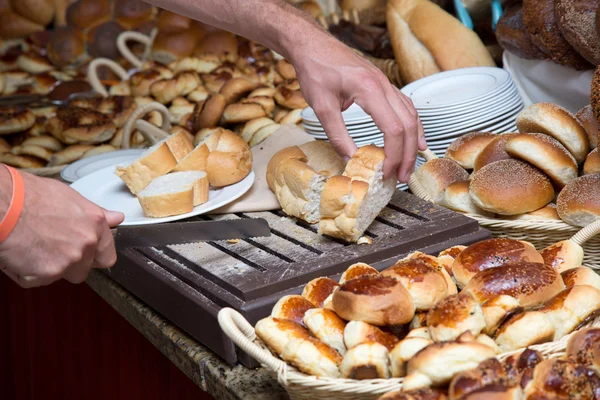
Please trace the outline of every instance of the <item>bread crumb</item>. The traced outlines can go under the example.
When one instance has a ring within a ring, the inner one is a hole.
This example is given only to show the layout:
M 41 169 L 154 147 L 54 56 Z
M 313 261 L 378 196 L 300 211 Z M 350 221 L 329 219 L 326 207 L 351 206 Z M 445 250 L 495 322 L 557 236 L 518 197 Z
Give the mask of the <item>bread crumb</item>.
M 361 245 L 362 244 L 366 244 L 371 245 L 372 243 L 372 239 L 365 236 L 362 237 L 357 240 L 357 244 Z
M 236 244 L 240 242 L 240 239 L 230 239 L 226 241 L 228 242 L 226 243 L 232 244 Z

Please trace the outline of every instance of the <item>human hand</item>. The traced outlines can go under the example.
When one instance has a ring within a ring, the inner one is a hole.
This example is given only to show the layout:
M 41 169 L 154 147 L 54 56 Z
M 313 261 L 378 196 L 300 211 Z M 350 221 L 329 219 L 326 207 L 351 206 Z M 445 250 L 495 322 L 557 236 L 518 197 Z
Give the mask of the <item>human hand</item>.
M 120 224 L 125 217 L 120 213 L 104 210 L 86 199 L 64 184 L 54 180 L 23 173 L 23 179 L 25 187 L 25 199 L 23 211 L 14 230 L 0 246 L 0 269 L 19 285 L 26 288 L 47 285 L 62 278 L 73 283 L 80 283 L 85 280 L 91 268 L 108 268 L 114 265 L 117 257 L 113 237 L 109 228 Z
M 344 45 L 333 38 L 328 44 L 320 43 L 321 54 L 308 54 L 297 51 L 293 61 L 304 97 L 314 110 L 322 124 L 332 144 L 342 156 L 351 157 L 357 149 L 345 126 L 341 112 L 345 110 L 354 102 L 364 109 L 373 119 L 376 125 L 384 134 L 386 160 L 384 166 L 384 171 L 386 178 L 397 172 L 398 181 L 407 182 L 414 168 L 418 150 L 425 150 L 427 146 L 422 125 L 411 100 L 400 92 L 379 69 Z

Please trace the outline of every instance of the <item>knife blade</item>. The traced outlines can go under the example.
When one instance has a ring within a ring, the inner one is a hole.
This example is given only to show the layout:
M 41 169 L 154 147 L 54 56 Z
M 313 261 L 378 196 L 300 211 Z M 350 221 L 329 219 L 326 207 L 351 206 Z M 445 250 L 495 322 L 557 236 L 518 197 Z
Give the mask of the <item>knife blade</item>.
M 171 223 L 151 225 L 121 226 L 111 229 L 117 249 L 123 249 L 135 247 L 156 247 L 175 244 L 181 244 L 224 240 L 241 239 L 255 237 L 267 237 L 271 234 L 269 225 L 265 219 L 259 218 L 244 218 L 216 221 L 199 221 Z

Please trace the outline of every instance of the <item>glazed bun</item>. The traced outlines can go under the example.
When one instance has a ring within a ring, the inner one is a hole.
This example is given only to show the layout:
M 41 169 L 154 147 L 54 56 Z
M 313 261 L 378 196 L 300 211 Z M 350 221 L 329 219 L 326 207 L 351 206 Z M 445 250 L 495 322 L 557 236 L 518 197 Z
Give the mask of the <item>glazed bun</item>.
M 491 358 L 480 363 L 476 368 L 457 374 L 450 383 L 448 391 L 450 400 L 463 399 L 468 398 L 469 394 L 479 392 L 487 386 L 492 385 L 499 386 L 507 380 L 506 373 L 502 364 L 497 358 Z
M 590 150 L 588 136 L 585 130 L 579 122 L 573 115 L 563 108 L 557 105 L 549 103 L 537 103 L 529 106 L 522 111 L 518 116 L 516 122 L 518 130 L 522 133 L 541 133 L 549 135 L 553 137 L 557 140 L 573 155 L 579 164 L 583 162 Z
M 77 0 L 69 5 L 66 12 L 66 17 L 67 25 L 85 31 L 105 22 L 110 19 L 111 11 L 111 2 L 108 0 Z
M 598 374 L 600 371 L 600 328 L 585 328 L 578 331 L 571 336 L 567 344 L 566 352 L 566 356 L 568 360 L 588 366 Z
M 583 263 L 584 253 L 583 248 L 578 244 L 572 240 L 563 240 L 548 247 L 542 250 L 540 253 L 544 259 L 545 264 L 550 266 L 562 273 L 563 272 L 569 269 L 580 267 Z
M 319 308 L 323 307 L 326 299 L 333 294 L 334 290 L 339 287 L 339 284 L 335 281 L 329 278 L 323 277 L 318 278 L 314 279 L 307 284 L 303 290 L 302 296 L 311 302 L 315 307 Z
M 578 267 L 576 268 L 568 269 L 561 273 L 561 276 L 566 287 L 567 288 L 579 285 L 587 285 L 592 286 L 599 290 L 600 290 L 600 275 L 599 275 L 591 269 L 586 267 Z
M 584 164 L 583 169 L 583 174 L 586 175 L 596 174 L 600 174 L 600 153 L 596 147 L 588 156 Z
M 376 326 L 399 325 L 410 322 L 414 315 L 415 308 L 408 290 L 395 278 L 380 276 L 365 276 L 345 282 L 333 295 L 333 309 L 339 316 L 348 321 L 362 321 Z
M 591 105 L 587 105 L 580 110 L 576 115 L 576 117 L 587 133 L 591 148 L 593 149 L 598 147 L 598 139 L 600 130 L 600 126 L 597 119 L 595 118 L 592 106 Z
M 470 280 L 464 291 L 471 294 L 481 303 L 491 300 L 503 295 L 510 296 L 518 300 L 521 306 L 526 308 L 539 306 L 552 298 L 565 288 L 562 278 L 557 270 L 543 264 L 528 262 L 511 264 L 482 271 Z
M 475 336 L 482 332 L 486 324 L 481 306 L 470 294 L 461 293 L 451 296 L 449 296 L 437 303 L 429 312 L 427 318 L 427 323 L 431 337 L 435 342 L 452 341 L 456 339 L 465 332 L 469 331 Z
M 119 23 L 115 21 L 109 21 L 93 28 L 88 34 L 88 50 L 91 56 L 97 58 L 107 58 L 115 60 L 121 55 L 116 45 L 118 36 L 125 31 L 124 27 Z
M 115 20 L 126 29 L 131 30 L 152 19 L 156 13 L 155 8 L 146 2 L 139 0 L 120 0 L 114 3 L 114 7 L 113 16 Z
M 157 29 L 161 32 L 173 32 L 186 30 L 190 29 L 192 21 L 191 19 L 179 14 L 174 13 L 163 9 L 162 8 L 158 14 L 157 23 Z
M 77 28 L 69 27 L 58 27 L 50 35 L 47 46 L 47 55 L 50 61 L 57 67 L 64 67 L 81 62 L 85 56 L 85 40 L 83 32 Z
M 506 149 L 507 153 L 516 158 L 526 161 L 539 169 L 551 178 L 554 183 L 560 188 L 564 187 L 566 184 L 577 177 L 579 172 L 577 162 L 570 152 L 559 142 L 551 136 L 537 133 L 523 133 L 511 137 L 506 143 Z
M 447 158 L 436 158 L 427 162 L 415 172 L 416 177 L 434 202 L 439 203 L 443 198 L 445 189 L 454 182 L 468 180 L 469 175 L 466 170 L 461 167 L 457 162 Z
M 221 31 L 219 32 L 210 33 L 201 39 L 196 48 L 194 53 L 197 55 L 201 55 L 212 54 L 223 57 L 231 61 L 235 61 L 237 59 L 238 49 L 238 41 L 235 35 L 228 32 Z
M 316 307 L 312 303 L 302 296 L 298 295 L 290 295 L 286 296 L 283 296 L 274 306 L 271 313 L 271 317 L 279 319 L 289 320 L 297 323 L 303 325 L 303 319 L 306 312 L 307 311 Z
M 361 344 L 366 343 L 373 342 L 381 344 L 391 351 L 399 341 L 398 337 L 391 333 L 383 331 L 377 327 L 361 321 L 350 321 L 346 326 L 344 332 L 344 342 L 347 348 L 350 349 Z
M 4 11 L 0 13 L 0 36 L 5 39 L 14 39 L 26 37 L 37 32 L 41 32 L 44 31 L 45 27 L 12 11 Z
M 539 311 L 546 314 L 553 324 L 555 328 L 555 334 L 552 340 L 558 340 L 578 327 L 590 321 L 590 318 L 597 316 L 600 309 L 600 291 L 593 286 L 585 285 L 578 285 L 566 289 L 544 304 L 544 305 Z
M 358 263 L 350 266 L 342 275 L 339 282 L 343 284 L 348 281 L 359 277 L 368 276 L 374 276 L 380 274 L 376 269 L 372 267 L 367 264 L 362 263 Z
M 545 360 L 539 363 L 534 370 L 533 376 L 524 388 L 524 398 L 531 399 L 572 398 L 582 398 L 593 399 L 596 391 L 592 384 L 596 377 L 583 365 L 570 361 L 556 358 Z
M 557 207 L 558 213 L 562 220 L 569 224 L 582 227 L 600 219 L 600 174 L 584 175 L 576 179 L 569 183 L 559 194 L 557 200 Z
M 555 327 L 551 319 L 545 313 L 538 311 L 528 311 L 514 316 L 504 323 L 497 333 L 496 338 L 496 342 L 502 352 L 506 352 L 515 350 L 537 344 L 552 341 L 556 332 Z
M 346 346 L 344 342 L 344 334 L 346 327 L 346 322 L 341 319 L 336 313 L 329 309 L 317 308 L 306 310 L 303 320 L 304 324 L 315 337 L 331 347 L 343 356 L 346 351 Z
M 506 152 L 506 144 L 510 138 L 517 134 L 515 133 L 506 133 L 498 135 L 486 145 L 476 157 L 474 163 L 474 170 L 475 172 L 487 165 L 497 161 L 505 160 L 513 158 Z
M 446 151 L 445 157 L 455 161 L 462 167 L 465 169 L 474 169 L 475 165 L 475 161 L 477 157 L 489 143 L 497 137 L 496 134 L 485 132 L 472 132 L 460 137 L 452 142 Z
M 553 200 L 555 193 L 552 184 L 546 175 L 539 170 L 525 162 L 516 160 L 502 160 L 485 166 L 473 175 L 470 187 L 471 198 L 477 206 L 489 212 L 504 215 L 511 215 L 520 214 L 536 210 L 545 206 Z
M 456 257 L 452 267 L 453 275 L 459 287 L 465 287 L 473 277 L 480 272 L 489 269 L 504 266 L 509 264 L 525 262 L 530 263 L 544 263 L 542 256 L 537 251 L 534 246 L 527 242 L 505 238 L 495 238 L 482 241 L 469 246 L 465 249 Z
M 346 353 L 340 366 L 341 373 L 344 378 L 349 379 L 361 380 L 366 379 L 389 379 L 391 376 L 389 356 L 389 352 L 385 346 L 375 342 L 366 342 L 350 349 Z
M 178 59 L 184 58 L 192 55 L 197 44 L 197 38 L 191 30 L 182 30 L 180 31 L 159 31 L 153 43 L 152 52 L 152 56 L 153 60 L 166 65 Z

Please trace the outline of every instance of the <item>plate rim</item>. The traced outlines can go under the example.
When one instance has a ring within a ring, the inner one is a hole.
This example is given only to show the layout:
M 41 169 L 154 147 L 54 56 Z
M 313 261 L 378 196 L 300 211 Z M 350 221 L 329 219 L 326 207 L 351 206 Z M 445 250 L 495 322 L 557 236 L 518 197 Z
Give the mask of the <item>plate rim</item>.
M 132 154 L 132 157 L 135 154 L 141 154 L 147 149 L 116 149 L 116 150 L 92 156 L 87 158 L 83 158 L 75 161 L 71 163 L 61 170 L 60 174 L 62 179 L 70 183 L 72 183 L 79 179 L 80 179 L 88 175 L 78 177 L 73 180 L 72 177 L 75 177 L 75 175 L 67 176 L 71 170 L 74 175 L 74 170 L 81 168 L 86 165 L 93 163 L 105 158 L 110 154 L 120 153 L 121 154 L 127 152 Z M 115 166 L 118 164 L 116 162 Z

